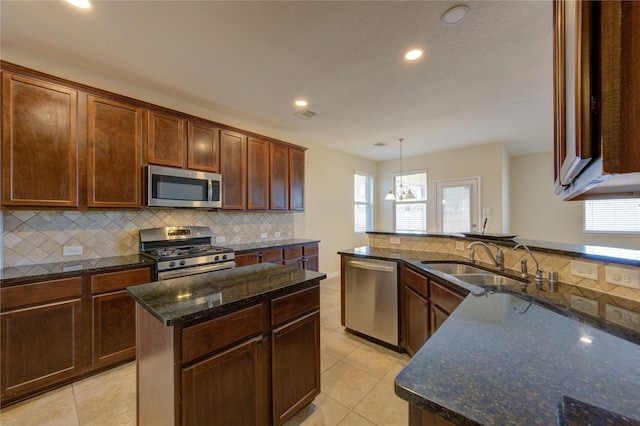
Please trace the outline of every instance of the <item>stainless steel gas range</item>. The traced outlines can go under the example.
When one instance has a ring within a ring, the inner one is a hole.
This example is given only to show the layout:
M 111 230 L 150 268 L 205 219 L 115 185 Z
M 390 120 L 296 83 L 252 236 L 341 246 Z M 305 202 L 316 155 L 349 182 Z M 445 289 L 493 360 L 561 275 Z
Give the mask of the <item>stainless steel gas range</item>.
M 156 260 L 157 272 L 157 279 L 160 280 L 180 277 L 231 268 L 235 266 L 235 256 L 232 249 L 211 245 L 212 233 L 210 227 L 190 226 L 179 226 L 175 227 L 164 227 L 144 229 L 139 230 L 141 253 Z

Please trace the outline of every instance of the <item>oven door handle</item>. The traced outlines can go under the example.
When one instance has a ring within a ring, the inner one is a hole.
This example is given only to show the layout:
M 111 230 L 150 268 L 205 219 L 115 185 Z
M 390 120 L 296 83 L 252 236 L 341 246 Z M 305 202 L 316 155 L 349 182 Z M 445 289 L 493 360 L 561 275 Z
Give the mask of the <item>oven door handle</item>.
M 226 269 L 235 267 L 235 261 L 229 262 L 223 262 L 211 265 L 206 265 L 175 270 L 166 271 L 158 273 L 158 280 L 162 280 L 193 275 L 203 273 Z

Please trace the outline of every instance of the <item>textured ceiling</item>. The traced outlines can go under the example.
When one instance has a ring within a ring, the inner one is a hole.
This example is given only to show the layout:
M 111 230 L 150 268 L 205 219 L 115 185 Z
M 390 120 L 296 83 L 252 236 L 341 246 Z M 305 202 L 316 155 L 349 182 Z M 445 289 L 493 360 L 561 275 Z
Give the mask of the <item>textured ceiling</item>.
M 502 141 L 512 155 L 551 150 L 553 138 L 552 99 L 552 6 L 550 1 L 467 1 L 471 13 L 455 28 L 440 25 L 441 14 L 460 2 L 276 1 L 241 2 L 185 1 L 98 1 L 88 10 L 79 10 L 61 1 L 0 1 L 1 44 L 53 58 L 260 125 L 295 143 L 317 143 L 375 160 L 398 158 L 398 137 L 405 137 L 403 147 L 405 156 Z M 294 97 L 305 97 L 316 116 L 306 121 L 295 116 Z M 403 61 L 403 54 L 411 47 L 425 48 L 426 55 L 414 64 Z M 375 147 L 376 142 L 387 142 L 389 146 Z

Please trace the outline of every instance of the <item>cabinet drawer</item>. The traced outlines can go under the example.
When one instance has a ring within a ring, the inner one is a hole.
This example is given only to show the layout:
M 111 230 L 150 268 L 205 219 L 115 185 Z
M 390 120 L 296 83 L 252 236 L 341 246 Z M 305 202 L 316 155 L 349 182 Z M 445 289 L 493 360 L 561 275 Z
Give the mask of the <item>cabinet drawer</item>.
M 272 300 L 271 305 L 272 327 L 303 314 L 315 309 L 319 309 L 320 304 L 319 297 L 319 286 L 316 286 L 288 295 L 278 298 Z
M 403 280 L 404 284 L 408 286 L 424 297 L 428 299 L 428 291 L 427 278 L 417 273 L 410 269 L 405 267 L 403 271 Z
M 0 306 L 3 311 L 9 309 L 24 306 L 39 304 L 81 296 L 81 278 L 78 277 L 54 280 L 3 288 L 0 292 Z
M 92 294 L 121 290 L 128 286 L 147 283 L 152 281 L 150 268 L 142 268 L 137 269 L 94 275 L 91 278 L 91 282 Z
M 198 324 L 185 328 L 182 332 L 182 362 L 185 363 L 249 337 L 259 334 L 263 331 L 263 305 L 259 304 Z
M 431 296 L 430 301 L 435 304 L 439 306 L 448 313 L 451 313 L 464 299 L 464 297 L 444 287 L 433 281 L 430 281 L 430 292 Z
M 282 249 L 274 249 L 270 250 L 266 250 L 262 252 L 262 262 L 265 262 L 278 263 L 282 260 L 283 256 L 283 254 Z
M 303 247 L 299 246 L 297 247 L 293 247 L 285 248 L 284 251 L 284 259 L 290 259 L 300 257 L 302 256 L 302 248 Z
M 310 245 L 308 246 L 304 246 L 302 247 L 303 251 L 303 255 L 308 256 L 317 255 L 318 253 L 318 245 Z

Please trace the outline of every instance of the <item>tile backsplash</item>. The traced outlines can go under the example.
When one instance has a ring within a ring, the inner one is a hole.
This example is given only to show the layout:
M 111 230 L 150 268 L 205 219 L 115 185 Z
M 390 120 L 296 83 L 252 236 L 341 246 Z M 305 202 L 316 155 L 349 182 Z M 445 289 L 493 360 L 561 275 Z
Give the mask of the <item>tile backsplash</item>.
M 139 253 L 139 243 L 138 230 L 146 228 L 183 225 L 206 226 L 211 228 L 214 236 L 224 236 L 226 241 L 222 245 L 229 245 L 261 241 L 261 234 L 267 233 L 267 240 L 294 238 L 294 213 L 238 212 L 213 212 L 184 209 L 147 209 L 139 211 L 33 211 L 27 210 L 3 211 L 1 230 L 3 238 L 2 254 L 4 267 L 125 255 Z M 80 256 L 63 256 L 64 246 L 82 246 L 84 253 Z M 280 238 L 275 237 L 276 232 L 280 232 Z
M 616 264 L 595 260 L 536 251 L 532 249 L 546 279 L 548 271 L 556 271 L 560 282 L 569 284 L 587 289 L 591 289 L 616 296 L 640 302 L 640 290 L 633 288 L 607 283 L 605 275 L 605 266 Z M 462 250 L 456 249 L 456 242 L 460 241 L 453 238 L 433 237 L 422 237 L 402 236 L 400 245 L 390 243 L 388 235 L 369 235 L 369 245 L 373 247 L 419 251 L 449 253 L 467 257 L 469 252 L 466 248 Z M 596 264 L 598 271 L 598 280 L 579 277 L 571 274 L 571 260 L 576 260 Z M 523 251 L 514 252 L 514 250 L 504 250 L 505 257 L 504 261 L 505 269 L 516 275 L 520 273 L 520 260 L 524 255 Z M 475 258 L 480 262 L 488 264 L 492 263 L 484 250 L 477 250 Z M 625 265 L 619 265 L 623 268 L 640 271 L 640 267 Z M 535 269 L 533 262 L 527 255 L 529 262 L 529 272 L 532 273 Z

